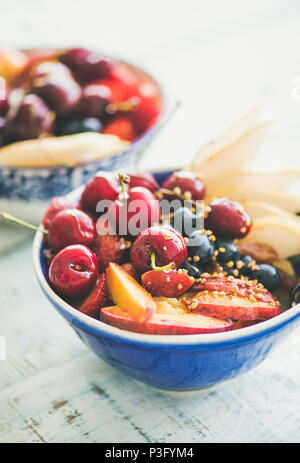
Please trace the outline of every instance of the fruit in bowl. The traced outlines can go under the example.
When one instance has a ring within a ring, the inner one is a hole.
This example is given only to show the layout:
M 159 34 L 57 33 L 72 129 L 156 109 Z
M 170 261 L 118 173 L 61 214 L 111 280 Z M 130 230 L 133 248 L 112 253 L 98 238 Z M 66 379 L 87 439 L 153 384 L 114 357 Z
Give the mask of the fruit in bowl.
M 282 228 L 278 221 L 265 219 L 268 226 L 257 228 L 258 219 L 250 217 L 245 206 L 229 196 L 217 201 L 212 191 L 219 186 L 201 176 L 208 196 L 204 196 L 204 204 L 193 197 L 191 190 L 178 189 L 176 184 L 165 188 L 164 181 L 173 181 L 174 172 L 156 174 L 153 178 L 148 175 L 129 173 L 108 175 L 99 172 L 93 188 L 87 186 L 71 195 L 68 200 L 56 199 L 45 213 L 44 228 L 36 236 L 34 247 L 34 259 L 39 281 L 48 298 L 72 325 L 92 350 L 121 371 L 149 384 L 169 389 L 183 390 L 205 387 L 238 375 L 252 368 L 265 358 L 270 351 L 300 320 L 299 306 L 291 307 L 289 292 L 297 284 L 296 276 L 291 269 L 292 255 L 299 253 L 296 238 L 300 218 L 282 209 L 282 218 L 288 214 L 293 227 L 285 227 L 285 236 L 295 236 L 290 245 L 281 249 Z M 130 174 L 154 195 L 152 208 L 156 210 L 158 200 L 161 211 L 159 218 L 142 225 L 143 212 L 138 209 L 128 222 L 128 229 L 120 235 L 110 214 L 95 206 L 99 201 L 107 201 L 106 192 L 116 191 L 110 202 L 121 201 L 127 212 L 130 187 Z M 94 222 L 96 231 L 94 241 L 89 244 L 73 241 L 73 233 L 69 234 L 71 242 L 63 242 L 64 248 L 58 252 L 50 248 L 52 223 L 62 212 L 74 209 L 74 199 L 77 208 Z M 74 246 L 93 255 L 92 262 L 99 264 L 92 267 L 74 259 L 68 262 L 59 282 L 66 282 L 66 286 L 59 285 L 53 277 L 61 267 L 60 254 L 65 251 L 69 256 Z M 78 295 L 68 290 L 69 271 L 81 289 Z M 269 223 L 276 224 L 272 244 L 269 244 Z M 90 191 L 95 210 L 84 205 Z M 189 170 L 188 179 L 199 180 L 198 167 L 196 172 Z M 171 204 L 175 199 L 174 209 L 166 214 L 166 203 Z M 107 180 L 115 188 L 101 188 Z M 185 177 L 184 170 L 174 177 Z M 205 225 L 211 220 L 213 231 Z M 181 217 L 181 224 L 174 220 Z M 256 240 L 258 228 L 260 240 Z
M 85 48 L 72 48 L 55 50 L 35 50 L 15 53 L 5 52 L 0 53 L 0 208 L 16 215 L 23 211 L 23 219 L 39 223 L 46 204 L 57 194 L 63 195 L 90 179 L 99 169 L 112 170 L 117 166 L 134 166 L 159 129 L 170 115 L 174 108 L 157 81 L 150 75 L 138 67 Z

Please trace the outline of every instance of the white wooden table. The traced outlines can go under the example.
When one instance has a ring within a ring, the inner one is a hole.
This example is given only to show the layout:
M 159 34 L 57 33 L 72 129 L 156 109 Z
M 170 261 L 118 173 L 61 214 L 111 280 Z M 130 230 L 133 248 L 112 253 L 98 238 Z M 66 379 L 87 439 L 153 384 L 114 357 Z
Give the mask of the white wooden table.
M 11 236 L 9 232 L 4 235 L 0 257 L 0 335 L 6 339 L 7 358 L 0 362 L 0 442 L 265 442 L 300 442 L 300 329 L 296 332 L 265 362 L 247 375 L 213 389 L 195 393 L 165 393 L 140 384 L 124 376 L 105 364 L 87 349 L 68 326 L 52 308 L 40 291 L 34 277 L 31 259 L 31 236 L 16 233 L 9 249 L 4 242 Z M 168 86 L 182 102 L 182 107 L 151 148 L 142 167 L 160 167 L 185 164 L 199 146 L 213 138 L 249 108 L 262 103 L 275 118 L 276 123 L 262 152 L 262 158 L 273 164 L 299 165 L 300 143 L 300 94 L 298 90 L 300 71 L 299 36 L 300 5 L 297 0 L 207 1 L 191 0 L 184 2 L 171 0 L 144 2 L 133 0 L 115 2 L 83 0 L 75 2 L 52 0 L 47 7 L 36 0 L 1 0 L 1 47 L 25 47 L 84 43 L 120 55 L 145 63 L 168 82 Z

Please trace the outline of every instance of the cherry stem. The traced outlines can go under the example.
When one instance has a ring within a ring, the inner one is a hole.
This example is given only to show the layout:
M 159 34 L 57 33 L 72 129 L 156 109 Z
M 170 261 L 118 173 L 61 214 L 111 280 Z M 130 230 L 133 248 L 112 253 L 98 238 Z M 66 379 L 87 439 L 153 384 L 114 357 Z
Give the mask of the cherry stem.
M 138 106 L 138 102 L 135 98 L 131 98 L 131 99 L 123 101 L 116 103 L 110 103 L 106 106 L 105 110 L 108 114 L 112 115 L 119 111 L 125 112 L 129 112 L 133 110 Z
M 155 252 L 151 253 L 151 266 L 153 270 L 157 271 L 170 270 L 175 268 L 175 264 L 174 262 L 170 262 L 169 264 L 160 267 L 156 266 L 155 259 L 156 261 Z
M 127 195 L 124 184 L 129 184 L 130 182 L 130 176 L 127 176 L 129 175 L 119 173 L 118 175 L 120 184 L 122 191 L 123 199 L 125 200 L 127 199 Z
M 35 226 L 31 224 L 21 220 L 5 212 L 1 212 L 0 215 L 0 217 L 4 218 L 4 219 L 19 225 L 32 230 L 35 231 L 39 231 L 45 234 L 48 234 L 48 230 L 46 230 L 40 227 Z

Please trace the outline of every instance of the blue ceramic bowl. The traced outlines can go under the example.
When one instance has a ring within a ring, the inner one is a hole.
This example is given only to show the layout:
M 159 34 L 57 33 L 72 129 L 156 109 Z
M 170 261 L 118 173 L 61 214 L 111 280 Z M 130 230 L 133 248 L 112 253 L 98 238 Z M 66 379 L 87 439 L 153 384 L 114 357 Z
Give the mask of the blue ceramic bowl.
M 48 281 L 48 271 L 43 260 L 43 237 L 42 233 L 37 233 L 33 245 L 33 257 L 35 269 L 39 283 L 43 291 L 54 307 L 74 329 L 86 345 L 100 357 L 118 370 L 140 381 L 155 387 L 171 390 L 184 391 L 205 388 L 236 377 L 252 369 L 265 359 L 289 334 L 300 322 L 300 303 L 274 318 L 249 327 L 223 333 L 194 335 L 148 335 L 121 330 L 91 318 L 81 313 L 62 300 L 51 288 Z M 169 173 L 156 174 L 158 182 L 162 181 Z
M 137 165 L 141 160 L 146 149 L 154 139 L 157 133 L 161 129 L 178 105 L 176 101 L 170 99 L 163 86 L 149 74 L 138 67 L 123 61 L 121 62 L 141 80 L 153 84 L 161 95 L 162 112 L 154 125 L 139 137 L 122 153 L 73 167 L 29 168 L 22 167 L 18 168 L 0 167 L 0 210 L 4 210 L 25 220 L 38 224 L 41 219 L 43 211 L 50 200 L 53 196 L 64 195 L 86 182 L 95 175 L 96 171 L 103 170 L 108 171 Z

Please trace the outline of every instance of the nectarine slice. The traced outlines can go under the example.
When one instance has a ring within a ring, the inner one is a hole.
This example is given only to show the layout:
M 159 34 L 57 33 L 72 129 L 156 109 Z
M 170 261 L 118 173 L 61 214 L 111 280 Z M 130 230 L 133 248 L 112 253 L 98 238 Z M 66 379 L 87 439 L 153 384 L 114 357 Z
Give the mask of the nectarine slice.
M 143 323 L 150 319 L 156 311 L 156 304 L 150 293 L 149 293 L 127 272 L 116 264 L 110 262 L 110 264 L 106 271 L 108 289 L 113 302 L 119 306 L 123 310 L 127 311 L 130 317 L 140 323 Z
M 191 312 L 201 313 L 203 315 L 220 318 L 220 319 L 247 320 L 266 320 L 274 317 L 280 314 L 281 310 L 278 302 L 275 300 L 271 303 L 262 302 L 254 297 L 243 297 L 236 295 L 229 295 L 221 292 L 213 291 L 201 291 L 195 295 L 192 299 L 183 299 L 182 301 Z
M 130 316 L 129 313 L 117 306 L 112 306 L 101 309 L 101 320 L 106 323 L 120 329 L 148 334 L 167 335 L 205 334 L 221 332 L 231 330 L 234 325 L 232 321 L 225 320 L 221 320 L 196 314 L 191 314 L 189 313 L 177 315 L 155 313 L 150 320 L 144 322 L 140 322 Z

